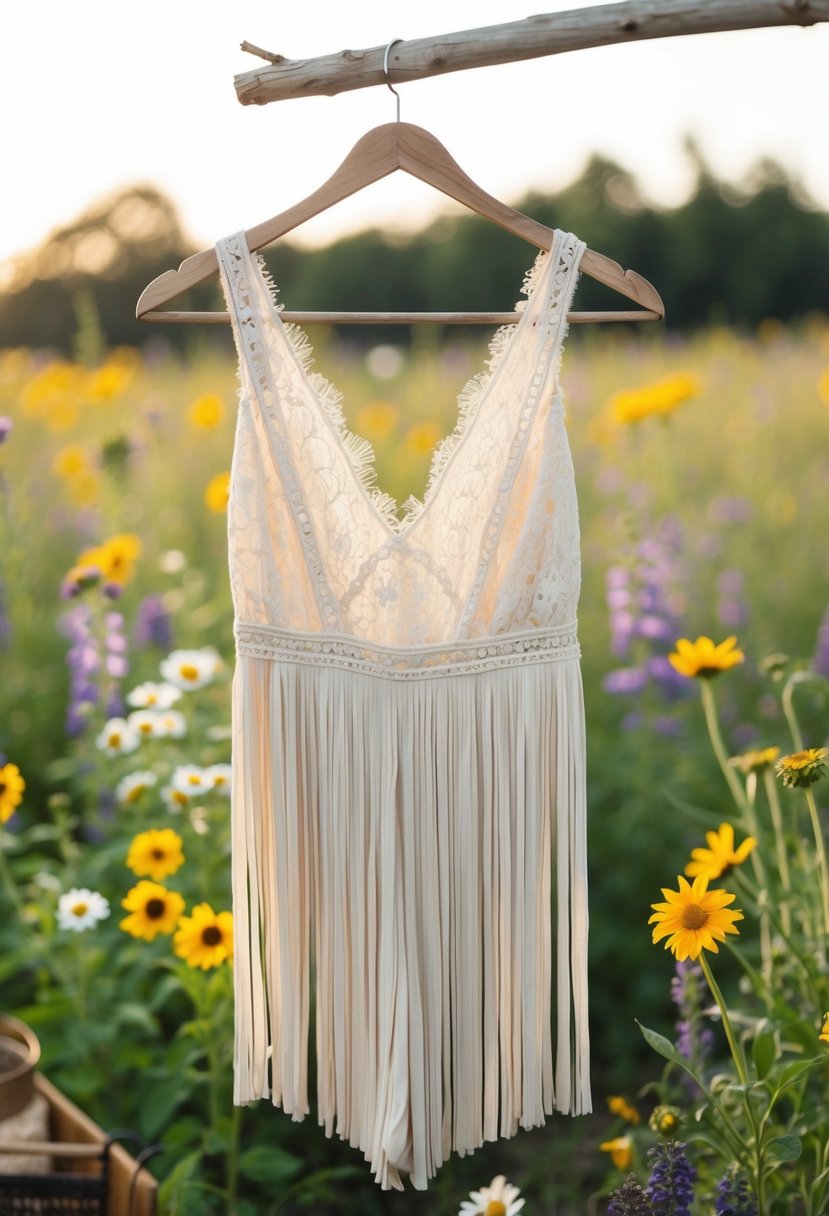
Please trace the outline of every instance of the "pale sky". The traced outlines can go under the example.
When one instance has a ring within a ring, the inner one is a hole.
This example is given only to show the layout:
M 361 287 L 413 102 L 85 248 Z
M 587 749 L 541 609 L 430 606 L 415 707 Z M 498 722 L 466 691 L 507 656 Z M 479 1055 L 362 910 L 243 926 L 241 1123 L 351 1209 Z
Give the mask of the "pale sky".
M 154 183 L 176 202 L 187 230 L 199 247 L 276 214 L 320 186 L 366 129 L 394 119 L 394 97 L 383 87 L 254 107 L 238 104 L 232 78 L 263 63 L 238 48 L 243 39 L 295 59 L 511 21 L 541 12 L 590 6 L 568 0 L 119 0 L 0 0 L 0 261 L 29 246 L 111 190 L 137 183 Z M 682 200 L 690 181 L 682 136 L 693 134 L 716 173 L 736 182 L 764 154 L 796 173 L 820 206 L 829 210 L 829 24 L 645 41 L 442 76 L 401 86 L 402 118 L 428 128 L 482 187 L 511 203 L 529 188 L 556 190 L 578 175 L 592 150 L 607 154 L 635 173 L 645 194 L 666 205 Z M 443 196 L 400 172 L 325 213 L 295 235 L 314 244 L 367 224 L 418 226 L 447 205 Z

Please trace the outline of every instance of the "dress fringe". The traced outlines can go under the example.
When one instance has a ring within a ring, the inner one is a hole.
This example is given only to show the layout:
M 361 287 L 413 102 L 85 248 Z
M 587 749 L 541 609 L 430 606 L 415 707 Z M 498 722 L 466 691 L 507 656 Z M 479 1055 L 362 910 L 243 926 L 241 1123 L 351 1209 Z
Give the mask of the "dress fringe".
M 586 958 L 587 931 L 584 724 L 578 658 L 399 682 L 324 665 L 274 662 L 239 654 L 234 685 L 233 880 L 236 1009 L 234 1102 L 241 1105 L 268 1096 L 298 1121 L 308 1113 L 308 1047 L 313 989 L 318 1123 L 363 1151 L 381 1187 L 402 1189 L 401 1173 L 422 1190 L 451 1151 L 469 1154 L 485 1142 L 542 1124 L 555 1109 L 576 1115 L 590 1110 Z M 260 723 L 270 722 L 271 738 L 258 741 Z

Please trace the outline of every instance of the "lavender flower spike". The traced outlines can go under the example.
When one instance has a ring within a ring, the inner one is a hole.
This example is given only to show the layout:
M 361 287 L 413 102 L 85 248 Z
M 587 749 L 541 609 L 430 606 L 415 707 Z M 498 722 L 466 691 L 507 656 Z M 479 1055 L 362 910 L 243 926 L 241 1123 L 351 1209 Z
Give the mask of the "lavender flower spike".
M 653 1216 L 654 1210 L 646 1193 L 634 1175 L 630 1174 L 622 1185 L 614 1190 L 610 1197 L 608 1205 L 608 1216 Z
M 689 1162 L 685 1154 L 685 1145 L 677 1141 L 668 1141 L 655 1146 L 648 1151 L 647 1156 L 652 1168 L 646 1194 L 651 1202 L 654 1216 L 690 1216 L 693 1199 L 693 1185 L 696 1178 L 696 1170 Z

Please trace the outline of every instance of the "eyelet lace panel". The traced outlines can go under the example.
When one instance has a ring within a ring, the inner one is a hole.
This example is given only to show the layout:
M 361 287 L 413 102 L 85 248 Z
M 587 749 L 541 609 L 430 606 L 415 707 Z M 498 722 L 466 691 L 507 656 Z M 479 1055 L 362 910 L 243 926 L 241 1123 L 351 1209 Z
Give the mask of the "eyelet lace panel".
M 346 636 L 305 634 L 238 621 L 235 627 L 237 653 L 247 657 L 346 669 L 367 674 L 409 679 L 467 674 L 503 667 L 547 661 L 562 661 L 580 657 L 580 650 L 574 622 L 557 630 L 472 639 L 450 645 L 425 646 L 409 648 L 374 646 Z

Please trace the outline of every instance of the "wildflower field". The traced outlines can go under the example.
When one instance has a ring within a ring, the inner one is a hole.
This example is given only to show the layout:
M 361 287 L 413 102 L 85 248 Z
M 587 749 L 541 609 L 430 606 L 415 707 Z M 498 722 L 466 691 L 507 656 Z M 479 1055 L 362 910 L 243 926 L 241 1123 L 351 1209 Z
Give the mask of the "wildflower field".
M 22 349 L 0 351 L 0 1002 L 40 1035 L 44 1071 L 104 1127 L 129 1127 L 162 1149 L 149 1165 L 161 1180 L 161 1214 L 265 1216 L 270 1213 L 506 1213 L 815 1216 L 829 1209 L 829 972 L 829 877 L 825 852 L 829 718 L 829 323 L 818 317 L 788 329 L 768 321 L 753 337 L 715 329 L 691 337 L 590 326 L 571 332 L 562 372 L 580 498 L 583 574 L 580 626 L 587 711 L 594 1115 L 565 1119 L 445 1164 L 428 1195 L 380 1193 L 357 1151 L 262 1104 L 245 1110 L 231 1106 L 232 962 L 228 803 L 232 613 L 226 566 L 225 510 L 237 391 L 233 352 L 201 334 L 184 360 L 156 341 L 144 351 L 87 349 L 73 362 Z M 432 448 L 454 426 L 456 393 L 485 360 L 485 349 L 417 333 L 409 350 L 380 345 L 367 353 L 316 335 L 317 369 L 341 387 L 349 426 L 374 444 L 379 484 L 399 502 L 423 492 Z

